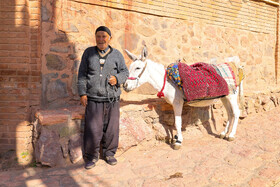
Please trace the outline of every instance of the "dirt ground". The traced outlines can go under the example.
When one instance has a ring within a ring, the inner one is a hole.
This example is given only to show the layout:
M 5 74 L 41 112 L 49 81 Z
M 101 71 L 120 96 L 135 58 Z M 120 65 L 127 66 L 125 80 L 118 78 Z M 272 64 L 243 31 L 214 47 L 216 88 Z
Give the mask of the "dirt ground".
M 0 172 L 0 186 L 140 186 L 203 186 L 250 186 L 254 187 L 273 186 L 280 186 L 280 133 L 279 129 L 280 125 L 280 106 L 271 110 L 257 114 L 251 115 L 240 121 L 235 141 L 229 142 L 207 133 L 200 133 L 199 127 L 191 127 L 194 129 L 188 129 L 183 133 L 184 138 L 183 147 L 179 150 L 173 150 L 167 143 L 155 141 L 144 142 L 140 145 L 134 147 L 117 157 L 119 163 L 115 166 L 111 166 L 105 163 L 104 160 L 99 160 L 96 166 L 90 170 L 84 170 L 82 162 L 68 167 L 52 168 L 29 167 L 24 169 L 14 168 L 7 169 Z

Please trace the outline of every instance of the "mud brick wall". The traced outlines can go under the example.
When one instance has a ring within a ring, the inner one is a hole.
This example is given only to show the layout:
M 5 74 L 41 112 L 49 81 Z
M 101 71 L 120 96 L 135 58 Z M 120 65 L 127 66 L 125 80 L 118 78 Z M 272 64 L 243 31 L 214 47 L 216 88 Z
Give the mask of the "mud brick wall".
M 18 156 L 26 158 L 29 153 L 28 150 L 32 149 L 31 140 L 31 127 L 29 125 L 32 109 L 39 108 L 41 93 L 41 10 L 41 2 L 37 0 L 1 0 L 0 3 L 0 83 L 0 152 L 10 150 L 17 150 Z

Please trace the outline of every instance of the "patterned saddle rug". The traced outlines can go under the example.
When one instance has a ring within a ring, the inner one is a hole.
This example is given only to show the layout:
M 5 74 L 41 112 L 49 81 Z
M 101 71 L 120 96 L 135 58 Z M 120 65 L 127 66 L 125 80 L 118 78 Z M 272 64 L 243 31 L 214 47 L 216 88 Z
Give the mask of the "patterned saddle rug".
M 236 65 L 232 62 L 229 62 L 220 64 L 214 65 L 212 65 L 215 69 L 219 75 L 223 77 L 227 83 L 229 88 L 229 90 L 231 93 L 235 93 L 236 91 L 237 86 L 239 86 L 241 81 L 243 80 L 245 75 L 244 74 L 243 69 L 241 68 L 236 67 Z
M 174 84 L 178 86 L 180 90 L 184 89 L 182 87 L 182 82 L 179 72 L 178 63 L 173 63 L 169 65 L 166 70 L 167 72 L 167 76 Z
M 229 90 L 228 85 L 225 79 L 219 74 L 218 74 L 216 69 L 212 65 L 200 62 L 189 66 L 188 64 L 180 63 L 176 63 L 170 64 L 167 68 L 167 72 L 168 78 L 180 88 L 184 93 L 187 102 L 192 101 L 197 99 L 201 99 L 214 98 L 227 95 L 229 94 Z

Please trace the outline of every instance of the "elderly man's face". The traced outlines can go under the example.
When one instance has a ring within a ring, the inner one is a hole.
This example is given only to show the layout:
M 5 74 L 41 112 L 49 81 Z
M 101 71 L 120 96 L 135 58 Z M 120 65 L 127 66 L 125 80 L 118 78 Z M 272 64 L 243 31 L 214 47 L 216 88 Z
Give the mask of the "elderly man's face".
M 104 50 L 108 47 L 110 39 L 110 37 L 108 33 L 104 31 L 98 31 L 95 36 L 96 40 L 96 44 L 97 46 L 100 50 Z

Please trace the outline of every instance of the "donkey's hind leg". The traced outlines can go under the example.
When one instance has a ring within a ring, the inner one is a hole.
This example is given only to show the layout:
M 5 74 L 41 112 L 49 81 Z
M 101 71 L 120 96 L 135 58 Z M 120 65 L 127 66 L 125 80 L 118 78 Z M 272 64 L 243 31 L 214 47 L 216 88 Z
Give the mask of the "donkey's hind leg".
M 225 137 L 229 130 L 230 125 L 232 121 L 232 113 L 230 105 L 229 98 L 227 98 L 227 96 L 223 98 L 221 98 L 221 100 L 226 110 L 228 118 L 227 121 L 225 129 L 220 133 L 220 137 L 221 139 L 225 138 Z
M 165 142 L 169 144 L 172 144 L 173 142 L 173 131 L 172 127 L 168 126 L 163 127 L 165 128 L 166 134 L 167 136 L 165 138 Z
M 231 141 L 233 141 L 235 136 L 238 123 L 239 115 L 240 117 L 240 112 L 238 104 L 238 93 L 234 93 L 236 94 L 231 94 L 221 99 L 227 111 L 228 117 L 228 121 L 225 130 L 221 133 L 220 137 L 222 138 L 226 136 L 227 137 L 228 135 L 228 140 Z
M 236 93 L 231 95 L 230 100 L 230 104 L 233 111 L 233 126 L 231 132 L 230 130 L 229 139 L 227 140 L 232 141 L 234 140 L 234 136 L 235 136 L 238 124 L 239 117 L 241 112 L 240 111 L 238 103 L 238 92 Z
M 177 131 L 177 135 L 175 136 L 176 142 L 174 143 L 173 148 L 176 150 L 181 148 L 181 146 L 183 139 L 181 128 L 182 128 L 182 117 L 181 117 L 183 105 L 183 101 L 177 101 L 179 102 L 175 102 L 173 105 L 174 114 L 175 118 L 175 126 Z

